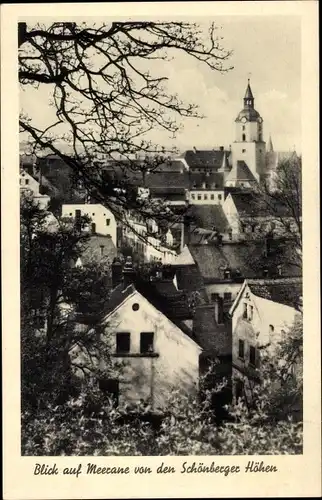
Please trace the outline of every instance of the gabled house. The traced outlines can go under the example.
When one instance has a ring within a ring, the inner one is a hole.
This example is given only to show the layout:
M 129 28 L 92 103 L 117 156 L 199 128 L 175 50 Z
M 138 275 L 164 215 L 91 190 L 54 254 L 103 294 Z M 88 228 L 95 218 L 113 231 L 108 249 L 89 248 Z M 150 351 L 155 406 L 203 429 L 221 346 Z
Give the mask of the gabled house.
M 252 382 L 257 380 L 260 373 L 260 350 L 264 347 L 268 348 L 273 357 L 274 349 L 279 341 L 287 336 L 289 328 L 293 326 L 296 319 L 300 314 L 302 299 L 302 280 L 299 276 L 293 278 L 267 279 L 246 279 L 229 311 L 232 321 L 232 367 L 233 395 L 236 400 L 240 397 L 250 398 L 250 389 Z
M 153 411 L 161 411 L 167 408 L 167 403 L 174 390 L 191 394 L 198 390 L 199 370 L 199 357 L 202 350 L 193 338 L 193 333 L 189 324 L 192 313 L 183 294 L 176 290 L 171 279 L 158 279 L 158 275 L 151 281 L 141 279 L 132 268 L 131 260 L 127 259 L 123 269 L 122 281 L 113 289 L 107 308 L 100 316 L 95 328 L 100 332 L 101 339 L 109 346 L 116 374 L 114 379 L 100 380 L 102 391 L 114 396 L 120 406 L 142 402 L 148 403 Z M 121 280 L 120 265 L 115 260 L 118 280 Z M 100 363 L 100 370 L 104 372 L 104 364 Z
M 40 185 L 38 181 L 29 173 L 25 170 L 21 170 L 19 182 L 20 182 L 20 191 L 22 195 L 33 200 L 33 201 L 41 210 L 45 210 L 48 206 L 51 198 L 47 195 L 40 192 Z

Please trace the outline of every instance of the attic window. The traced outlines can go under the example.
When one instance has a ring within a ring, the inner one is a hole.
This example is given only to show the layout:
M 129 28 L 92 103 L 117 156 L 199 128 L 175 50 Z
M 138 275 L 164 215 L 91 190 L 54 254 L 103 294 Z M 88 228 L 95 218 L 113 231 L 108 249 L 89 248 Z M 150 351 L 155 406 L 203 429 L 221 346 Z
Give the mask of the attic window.
M 28 185 L 29 183 L 29 179 L 25 179 L 25 185 Z
M 214 200 L 214 194 L 211 194 L 210 197 L 211 200 Z
M 221 200 L 222 199 L 222 195 L 220 194 L 218 194 L 218 200 Z
M 132 310 L 134 311 L 138 311 L 139 309 L 139 304 L 138 303 L 134 303 L 132 306 Z
M 106 226 L 109 226 L 110 224 L 110 219 L 106 219 Z

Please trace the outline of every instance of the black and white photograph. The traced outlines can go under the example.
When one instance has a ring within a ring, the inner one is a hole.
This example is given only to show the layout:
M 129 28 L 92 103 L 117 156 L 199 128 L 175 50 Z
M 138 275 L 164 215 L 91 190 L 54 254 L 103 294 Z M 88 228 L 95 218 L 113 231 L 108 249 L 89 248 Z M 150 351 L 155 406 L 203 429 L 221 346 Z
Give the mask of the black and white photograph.
M 259 19 L 231 17 L 213 21 L 109 21 L 103 18 L 64 22 L 51 18 L 18 23 L 20 103 L 21 353 L 22 455 L 232 455 L 302 454 L 302 302 L 301 85 L 300 23 L 296 17 Z
M 81 16 L 75 3 L 74 14 L 63 17 L 52 8 L 45 14 L 19 16 L 16 25 L 19 118 L 17 180 L 19 225 L 19 316 L 20 457 L 33 457 L 32 476 L 54 475 L 60 457 L 77 457 L 78 472 L 71 470 L 68 474 L 126 476 L 126 457 L 159 457 L 157 474 L 179 472 L 181 477 L 234 476 L 239 457 L 247 457 L 245 473 L 278 473 L 273 456 L 304 455 L 305 397 L 303 386 L 305 307 L 303 253 L 308 226 L 303 226 L 304 172 L 311 168 L 304 153 L 303 33 L 301 15 L 253 14 L 250 8 L 242 15 L 227 12 L 216 16 L 216 2 L 212 2 L 212 16 L 166 15 L 166 2 L 152 15 L 111 15 L 96 8 L 91 15 Z M 124 463 L 108 461 L 104 467 L 87 457 L 124 457 Z M 142 459 L 134 475 L 153 473 Z M 171 470 L 167 457 L 182 457 L 180 464 Z M 314 188 L 318 181 L 313 170 L 310 182 Z

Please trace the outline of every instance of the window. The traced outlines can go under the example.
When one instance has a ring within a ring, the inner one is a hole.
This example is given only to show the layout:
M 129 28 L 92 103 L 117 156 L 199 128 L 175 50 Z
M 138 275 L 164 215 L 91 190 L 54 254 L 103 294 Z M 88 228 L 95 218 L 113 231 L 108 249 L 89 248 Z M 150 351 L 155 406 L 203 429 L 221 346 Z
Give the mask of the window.
M 95 213 L 92 213 L 92 216 L 95 216 Z
M 105 255 L 104 254 L 104 245 L 100 245 L 101 256 Z
M 211 194 L 210 197 L 211 200 L 214 200 L 214 194 Z
M 130 333 L 125 333 L 121 332 L 123 333 L 117 333 L 116 336 L 116 353 L 120 354 L 124 354 L 129 353 L 130 349 Z
M 74 214 L 70 213 L 69 212 L 69 216 L 72 216 Z
M 208 195 L 206 194 L 204 194 L 204 200 L 207 200 L 208 199 Z
M 29 179 L 25 179 L 25 185 L 28 185 L 29 183 Z
M 218 200 L 221 200 L 222 199 L 222 195 L 220 194 L 218 194 Z
M 242 149 L 242 153 L 245 153 L 246 151 L 246 149 Z
M 140 343 L 140 352 L 143 353 L 150 353 L 154 351 L 153 347 L 154 333 L 152 332 L 141 332 Z
M 249 308 L 249 320 L 252 321 L 253 319 L 253 308 L 254 310 L 253 306 L 250 305 Z
M 229 279 L 231 278 L 231 274 L 229 269 L 225 269 L 227 270 L 224 270 L 224 277 L 225 279 Z
M 211 296 L 211 300 L 212 302 L 216 302 L 218 298 L 218 293 L 212 293 Z
M 245 125 L 243 125 L 242 128 L 243 132 L 245 129 Z
M 244 134 L 242 134 L 242 141 L 244 142 L 246 139 L 246 135 Z
M 274 326 L 273 325 L 269 325 L 269 336 L 271 339 L 271 336 L 274 332 Z
M 191 197 L 194 201 L 195 197 L 195 194 L 191 194 Z
M 224 301 L 227 302 L 231 302 L 232 300 L 232 294 L 230 293 L 224 293 Z
M 110 224 L 110 219 L 106 219 L 106 226 L 109 226 Z
M 245 353 L 245 345 L 244 340 L 239 339 L 238 344 L 238 354 L 239 358 L 244 359 Z
M 138 303 L 134 303 L 132 306 L 132 310 L 134 311 L 138 311 L 139 309 L 139 304 Z
M 244 394 L 244 382 L 240 380 L 237 380 L 235 384 L 235 394 L 236 402 L 238 402 L 238 400 L 243 398 Z
M 232 232 L 231 228 L 228 232 L 229 235 L 229 239 L 232 240 L 233 234 L 232 236 Z
M 218 305 L 218 317 L 217 315 L 218 324 L 223 324 L 224 322 L 224 313 L 223 302 L 223 298 L 218 295 L 217 301 Z
M 249 355 L 249 364 L 253 365 L 251 366 L 256 366 L 256 350 L 254 346 L 250 346 Z
M 75 211 L 75 217 L 80 217 L 81 215 L 81 210 L 77 209 Z
M 247 309 L 248 311 L 247 303 L 244 303 L 243 308 L 244 306 L 243 313 L 243 318 L 246 319 L 247 319 Z
M 96 233 L 96 223 L 91 223 L 91 229 L 92 233 Z
M 197 200 L 201 200 L 201 194 L 198 194 L 197 198 L 199 199 Z

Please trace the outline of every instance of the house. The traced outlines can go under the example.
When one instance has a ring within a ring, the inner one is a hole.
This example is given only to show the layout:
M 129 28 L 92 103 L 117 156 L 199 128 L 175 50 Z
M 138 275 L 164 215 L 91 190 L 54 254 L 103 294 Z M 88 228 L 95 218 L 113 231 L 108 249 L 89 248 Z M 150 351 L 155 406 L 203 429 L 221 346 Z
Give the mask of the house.
M 81 254 L 76 261 L 74 265 L 77 267 L 82 267 L 95 262 L 95 263 L 104 264 L 110 266 L 117 255 L 117 250 L 110 235 L 92 234 L 89 239 L 86 243 L 85 247 Z
M 19 181 L 20 185 L 20 191 L 22 195 L 28 198 L 32 198 L 34 203 L 42 210 L 45 210 L 48 206 L 50 201 L 50 197 L 48 195 L 40 193 L 40 184 L 31 174 L 24 170 L 20 171 L 20 177 Z
M 302 298 L 302 277 L 296 277 L 292 278 L 266 279 L 246 279 L 243 284 L 229 311 L 232 321 L 232 370 L 233 392 L 235 400 L 243 396 L 249 399 L 251 383 L 258 378 L 258 369 L 260 372 L 260 348 L 268 347 L 270 354 L 274 356 L 274 349 L 279 341 L 286 337 L 288 330 L 294 323 L 300 313 Z
M 223 205 L 223 210 L 231 229 L 232 239 L 238 238 L 241 239 L 253 237 L 263 237 L 263 235 L 272 231 L 279 236 L 286 234 L 295 233 L 297 229 L 293 219 L 290 215 L 290 211 L 287 206 L 282 206 L 276 202 L 273 198 L 271 199 L 267 196 L 251 190 L 240 191 L 236 190 L 228 193 Z
M 87 229 L 92 231 L 91 232 L 103 235 L 109 235 L 111 238 L 114 245 L 117 246 L 117 226 L 115 218 L 112 212 L 101 204 L 91 204 L 88 203 L 84 204 L 66 204 L 62 205 L 62 218 L 72 218 L 74 219 L 78 217 L 88 216 L 91 221 L 90 228 Z
M 165 410 L 174 390 L 180 394 L 191 394 L 198 390 L 200 346 L 193 340 L 192 331 L 185 323 L 191 316 L 185 297 L 174 288 L 171 279 L 155 279 L 151 281 L 141 279 L 132 268 L 131 258 L 124 264 L 122 280 L 112 291 L 107 310 L 102 313 L 96 327 L 100 331 L 101 339 L 107 342 L 111 351 L 116 374 L 114 379 L 100 380 L 100 387 L 110 395 L 112 394 L 120 406 L 144 401 L 150 404 L 153 411 Z M 117 266 L 117 277 L 120 278 L 119 266 Z M 104 372 L 104 364 L 100 363 L 100 369 Z

